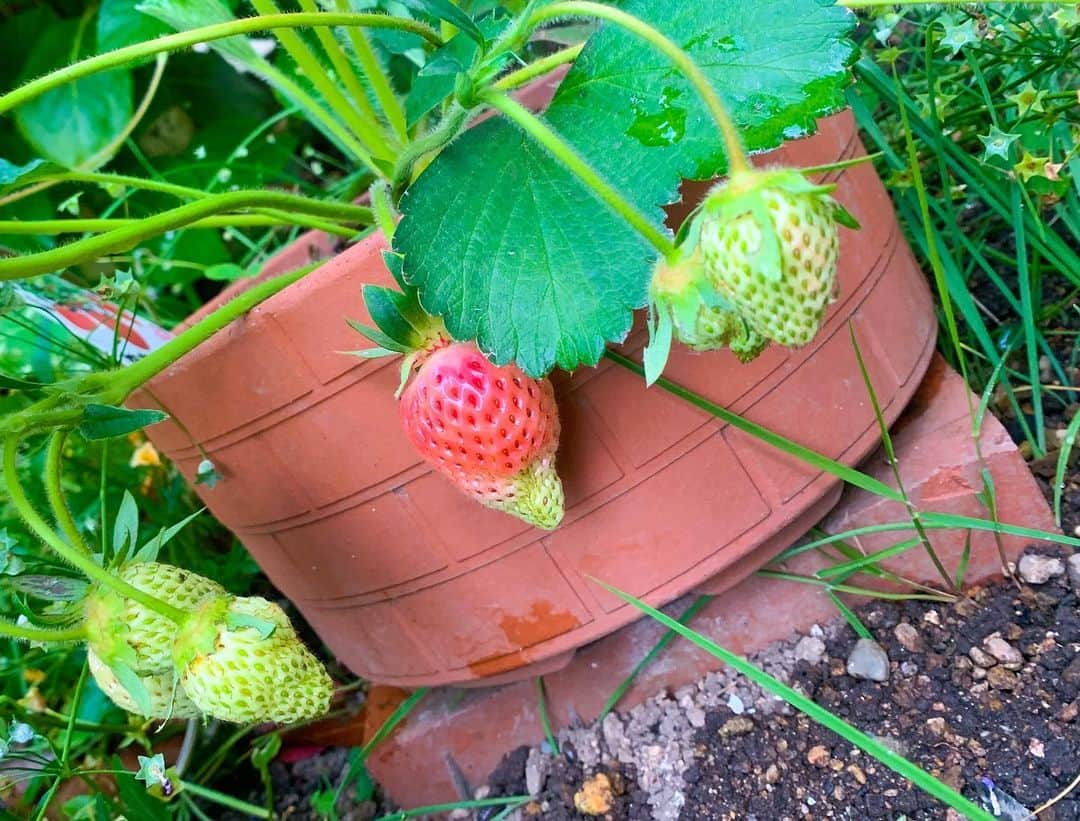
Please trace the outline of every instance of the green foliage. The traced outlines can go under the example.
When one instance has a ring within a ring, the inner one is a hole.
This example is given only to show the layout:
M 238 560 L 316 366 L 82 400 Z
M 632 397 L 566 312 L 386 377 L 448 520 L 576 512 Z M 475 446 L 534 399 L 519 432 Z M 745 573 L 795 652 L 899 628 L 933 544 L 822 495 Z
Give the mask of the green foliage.
M 403 220 L 395 236 L 395 248 L 405 254 L 405 270 L 427 309 L 442 315 L 454 338 L 472 338 L 500 364 L 514 359 L 527 373 L 540 376 L 555 365 L 567 369 L 596 364 L 606 342 L 621 340 L 629 329 L 632 309 L 645 305 L 647 285 L 655 255 L 644 240 L 586 186 L 531 139 L 501 119 L 472 129 L 444 150 L 401 200 Z M 606 24 L 590 41 L 560 87 L 545 116 L 548 123 L 617 190 L 659 225 L 663 218 L 660 206 L 676 201 L 681 178 L 707 178 L 722 172 L 727 164 L 714 122 L 687 82 L 664 57 L 630 33 Z M 657 0 L 636 0 L 622 5 L 687 49 L 731 108 L 749 150 L 762 150 L 813 130 L 815 117 L 840 108 L 849 75 L 851 13 L 809 0 L 772 0 L 747 6 L 732 0 L 673 5 Z
M 71 168 L 92 163 L 94 167 L 105 163 L 111 153 L 109 146 L 129 122 L 133 107 L 133 86 L 130 71 L 114 70 L 82 79 L 48 92 L 17 110 L 15 120 L 22 134 L 38 154 L 63 166 Z M 32 54 L 23 68 L 23 79 L 30 79 L 57 67 L 65 57 L 72 60 L 87 53 L 84 21 L 54 21 L 38 34 Z

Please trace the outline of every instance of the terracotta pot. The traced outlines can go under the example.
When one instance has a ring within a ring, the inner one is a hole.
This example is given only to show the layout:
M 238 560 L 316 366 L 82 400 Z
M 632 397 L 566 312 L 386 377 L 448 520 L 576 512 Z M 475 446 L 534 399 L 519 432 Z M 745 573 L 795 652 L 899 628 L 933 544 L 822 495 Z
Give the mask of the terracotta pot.
M 367 320 L 360 297 L 362 283 L 391 283 L 381 259 L 382 237 L 370 236 L 254 310 L 154 380 L 138 404 L 164 407 L 175 420 L 150 428 L 151 439 L 192 479 L 204 449 L 225 478 L 214 489 L 197 488 L 214 515 L 236 532 L 276 585 L 291 598 L 341 661 L 366 679 L 401 686 L 482 683 L 525 677 L 564 664 L 575 649 L 632 621 L 638 614 L 588 580 L 591 575 L 658 605 L 695 588 L 717 591 L 739 582 L 821 518 L 839 495 L 839 482 L 743 434 L 610 363 L 555 377 L 564 432 L 557 459 L 567 492 L 566 520 L 556 532 L 545 533 L 469 501 L 418 459 L 400 431 L 393 391 L 399 378 L 397 361 L 365 361 L 338 353 L 364 345 L 343 319 Z M 894 421 L 918 384 L 934 347 L 936 323 L 928 286 L 899 230 L 890 202 L 870 163 L 833 173 L 839 197 L 863 224 L 860 232 L 843 231 L 840 277 L 842 292 L 816 342 L 798 352 L 774 347 L 746 366 L 726 352 L 699 355 L 677 348 L 665 373 L 669 378 L 779 433 L 847 464 L 856 464 L 879 443 L 872 409 L 858 371 L 847 327 L 853 327 L 887 420 Z M 762 162 L 816 165 L 863 154 L 850 113 L 823 120 L 819 134 L 762 157 Z M 268 267 L 278 272 L 328 252 L 325 236 L 307 235 Z M 639 324 L 619 350 L 638 359 L 646 338 Z

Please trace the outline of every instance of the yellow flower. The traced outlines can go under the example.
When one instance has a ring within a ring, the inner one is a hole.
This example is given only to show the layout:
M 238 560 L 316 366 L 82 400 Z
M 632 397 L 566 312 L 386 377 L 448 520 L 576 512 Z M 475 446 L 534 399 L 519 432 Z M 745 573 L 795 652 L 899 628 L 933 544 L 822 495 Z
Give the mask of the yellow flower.
M 154 446 L 151 442 L 147 441 L 137 447 L 133 452 L 129 463 L 132 468 L 145 467 L 156 467 L 161 465 L 161 459 L 159 454 Z

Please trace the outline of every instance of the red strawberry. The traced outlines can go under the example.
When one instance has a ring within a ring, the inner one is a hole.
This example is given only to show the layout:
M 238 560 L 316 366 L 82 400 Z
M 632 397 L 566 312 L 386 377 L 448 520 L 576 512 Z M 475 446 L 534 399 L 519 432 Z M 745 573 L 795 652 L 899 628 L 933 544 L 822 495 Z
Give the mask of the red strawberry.
M 495 366 L 471 343 L 452 343 L 427 355 L 400 399 L 401 420 L 408 439 L 422 456 L 461 489 L 487 506 L 506 511 L 536 526 L 552 530 L 563 516 L 563 491 L 553 464 L 559 436 L 557 409 L 550 381 L 529 378 L 517 365 Z

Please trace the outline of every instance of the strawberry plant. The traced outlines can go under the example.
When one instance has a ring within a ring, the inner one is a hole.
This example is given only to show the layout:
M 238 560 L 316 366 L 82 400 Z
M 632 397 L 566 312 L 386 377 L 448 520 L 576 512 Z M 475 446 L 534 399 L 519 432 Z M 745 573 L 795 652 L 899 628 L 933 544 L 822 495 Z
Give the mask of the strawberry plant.
M 363 296 L 376 328 L 357 327 L 375 345 L 357 353 L 365 357 L 401 355 L 401 432 L 426 462 L 476 501 L 550 530 L 563 518 L 563 489 L 557 474 L 560 421 L 548 373 L 596 366 L 609 344 L 626 339 L 636 310 L 648 307 L 651 338 L 643 369 L 649 384 L 658 380 L 674 339 L 699 351 L 727 347 L 745 362 L 769 344 L 799 346 L 812 341 L 835 294 L 839 232 L 857 227 L 827 186 L 812 182 L 802 168 L 752 169 L 747 156 L 813 133 L 816 119 L 843 108 L 854 55 L 852 7 L 874 3 L 797 0 L 670 2 L 658 0 L 455 3 L 438 0 L 367 2 L 300 0 L 287 11 L 272 0 L 252 0 L 247 17 L 222 0 L 102 4 L 95 49 L 80 30 L 70 66 L 27 57 L 19 82 L 0 96 L 0 115 L 14 115 L 23 137 L 0 166 L 1 239 L 0 282 L 82 273 L 88 266 L 153 255 L 188 232 L 316 229 L 348 242 L 379 229 L 392 246 L 385 259 L 400 288 L 367 288 Z M 42 585 L 28 593 L 25 623 L 0 622 L 0 634 L 26 642 L 86 643 L 88 669 L 102 691 L 121 707 L 152 718 L 209 716 L 235 722 L 304 720 L 327 710 L 332 683 L 278 605 L 259 597 L 230 595 L 215 581 L 155 560 L 162 540 L 139 545 L 133 532 L 110 549 L 91 547 L 65 501 L 61 466 L 69 436 L 93 446 L 163 420 L 164 414 L 123 408 L 132 393 L 260 303 L 301 279 L 315 266 L 306 266 L 253 285 L 129 364 L 112 359 L 44 380 L 3 376 L 18 405 L 0 421 L 5 487 L 26 533 L 83 586 L 60 608 Z M 256 181 L 236 182 L 230 164 L 201 187 L 107 169 L 150 105 L 171 58 L 198 45 L 260 82 L 306 122 L 345 167 L 331 186 L 269 190 Z M 663 207 L 678 201 L 680 181 L 729 176 L 677 232 L 665 226 Z M 110 294 L 208 283 L 154 269 L 103 283 Z M 542 116 L 519 101 L 514 93 L 566 64 L 570 66 Z M 44 506 L 28 493 L 20 469 L 43 440 L 49 444 L 42 474 Z M 215 261 L 192 268 L 212 283 L 257 273 L 259 253 L 246 265 Z M 63 191 L 69 220 L 38 219 L 30 206 Z M 42 123 L 69 118 L 94 125 L 76 145 Z M 12 241 L 27 237 L 74 237 L 65 243 Z M 148 73 L 142 106 L 131 84 Z M 117 340 L 131 329 L 113 314 Z M 218 479 L 212 463 L 200 476 Z

